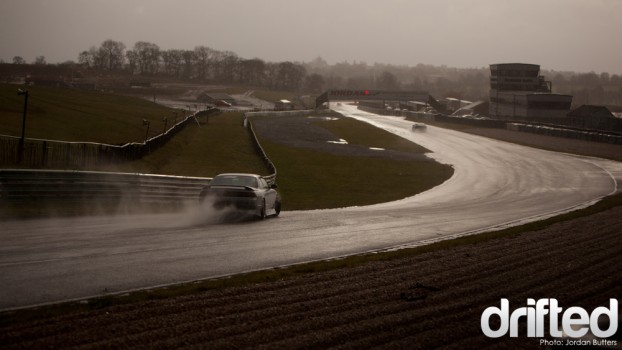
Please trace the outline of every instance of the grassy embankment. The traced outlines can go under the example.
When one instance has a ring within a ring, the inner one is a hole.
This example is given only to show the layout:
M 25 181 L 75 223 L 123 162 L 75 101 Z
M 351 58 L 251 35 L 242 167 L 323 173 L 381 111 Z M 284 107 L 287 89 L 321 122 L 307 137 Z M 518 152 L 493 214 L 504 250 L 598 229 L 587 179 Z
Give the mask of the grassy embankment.
M 284 201 L 284 210 L 318 209 L 370 204 L 399 199 L 416 194 L 439 184 L 449 178 L 453 172 L 451 167 L 431 162 L 410 162 L 368 157 L 349 157 L 290 147 L 259 139 L 268 155 L 275 164 L 278 172 L 277 182 Z M 261 159 L 255 154 L 248 131 L 243 128 L 243 115 L 237 112 L 229 112 L 210 117 L 208 125 L 203 118 L 201 128 L 192 123 L 165 146 L 140 160 L 115 166 L 114 171 L 133 172 L 143 172 L 174 175 L 211 177 L 221 172 L 251 172 L 269 176 L 268 171 Z M 427 150 L 387 132 L 357 121 L 343 118 L 338 122 L 318 122 L 338 136 L 358 144 L 417 153 L 421 153 Z
M 345 156 L 306 149 L 286 146 L 260 137 L 260 142 L 278 170 L 278 184 L 284 200 L 284 207 L 289 210 L 342 207 L 356 205 L 365 205 L 390 201 L 404 198 L 424 191 L 440 184 L 453 175 L 453 169 L 449 166 L 427 161 L 407 161 L 376 157 Z M 335 121 L 317 121 L 313 123 L 330 131 L 338 138 L 346 139 L 351 144 L 412 153 L 425 153 L 429 151 L 400 137 L 362 122 L 347 118 L 341 118 Z
M 146 134 L 143 119 L 150 121 L 150 137 L 160 134 L 164 127 L 163 117 L 169 119 L 168 126 L 172 125 L 175 118 L 175 111 L 146 100 L 112 94 L 57 88 L 30 86 L 21 88 L 29 90 L 26 127 L 26 138 L 34 138 L 81 142 L 92 142 L 112 144 L 123 144 L 131 142 L 143 142 Z M 0 135 L 21 136 L 24 97 L 17 95 L 18 85 L 0 84 Z M 178 119 L 182 118 L 182 112 L 178 112 Z
M 403 198 L 422 191 L 443 181 L 451 175 L 451 168 L 426 162 L 406 162 L 375 158 L 338 156 L 267 143 L 266 150 L 277 166 L 279 173 L 278 182 L 285 200 L 285 210 L 325 208 L 368 204 Z M 116 95 L 54 88 L 30 87 L 27 132 L 27 137 L 118 144 L 143 141 L 145 130 L 142 125 L 142 119 L 152 120 L 150 135 L 163 131 L 163 115 L 173 116 L 174 111 L 145 100 Z M 166 145 L 141 160 L 97 167 L 89 170 L 104 170 L 191 176 L 211 177 L 221 172 L 251 172 L 267 175 L 267 169 L 254 151 L 247 130 L 243 129 L 242 113 L 225 113 L 208 119 L 200 118 L 201 127 L 194 123 L 190 124 Z M 338 122 L 323 122 L 321 126 L 330 130 L 338 136 L 359 144 L 413 152 L 425 152 L 421 148 L 394 135 L 352 120 L 343 119 Z M 21 112 L 23 97 L 17 95 L 17 87 L 13 85 L 2 85 L 0 91 L 1 106 L 0 133 L 18 136 L 21 126 Z M 321 191 L 313 184 L 319 184 Z
M 251 143 L 248 132 L 243 126 L 243 115 L 238 112 L 231 112 L 209 117 L 208 121 L 204 118 L 200 118 L 200 126 L 192 122 L 164 146 L 140 160 L 120 164 L 115 167 L 117 171 L 150 173 L 185 176 L 212 177 L 222 172 L 247 172 L 268 175 L 268 169 L 256 153 Z

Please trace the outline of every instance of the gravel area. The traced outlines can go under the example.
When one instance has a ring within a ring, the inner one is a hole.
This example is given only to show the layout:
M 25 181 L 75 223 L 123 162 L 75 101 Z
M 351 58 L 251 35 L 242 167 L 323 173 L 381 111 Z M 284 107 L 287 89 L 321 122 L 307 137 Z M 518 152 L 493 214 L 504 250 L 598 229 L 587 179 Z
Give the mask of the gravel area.
M 388 348 L 425 349 L 435 348 L 464 349 L 496 348 L 543 349 L 538 338 L 526 338 L 525 323 L 521 323 L 520 338 L 486 339 L 480 328 L 480 315 L 488 306 L 499 306 L 501 297 L 510 299 L 510 309 L 525 306 L 527 298 L 557 298 L 561 307 L 580 306 L 589 311 L 598 306 L 608 306 L 610 298 L 621 299 L 622 289 L 622 206 L 601 213 L 553 225 L 542 230 L 385 262 L 372 262 L 353 268 L 341 269 L 248 286 L 209 291 L 201 294 L 120 306 L 15 325 L 0 328 L 0 349 L 68 348 L 93 349 L 142 348 L 160 349 L 183 348 L 231 349 L 251 348 L 258 349 Z M 311 130 L 319 137 L 335 137 L 318 130 Z M 558 147 L 558 138 L 550 138 L 551 145 Z M 622 344 L 619 330 L 616 336 L 618 347 Z

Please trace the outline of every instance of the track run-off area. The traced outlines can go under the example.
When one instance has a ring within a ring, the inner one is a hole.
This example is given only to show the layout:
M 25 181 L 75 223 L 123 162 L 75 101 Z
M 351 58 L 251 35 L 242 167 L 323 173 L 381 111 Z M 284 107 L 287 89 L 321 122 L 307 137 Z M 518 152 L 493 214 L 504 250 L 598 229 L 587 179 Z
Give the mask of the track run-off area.
M 344 115 L 364 121 L 410 140 L 432 151 L 429 156 L 442 163 L 453 165 L 454 176 L 441 185 L 416 196 L 393 202 L 369 206 L 326 210 L 286 211 L 274 220 L 215 223 L 204 208 L 194 207 L 182 213 L 166 214 L 64 218 L 1 222 L 0 237 L 0 309 L 5 310 L 148 288 L 361 253 L 418 245 L 540 219 L 590 204 L 619 190 L 618 184 L 622 179 L 622 163 L 618 162 L 540 150 L 450 130 L 428 126 L 426 132 L 411 132 L 412 122 L 396 117 L 379 116 L 361 111 L 352 105 L 338 104 L 331 107 Z

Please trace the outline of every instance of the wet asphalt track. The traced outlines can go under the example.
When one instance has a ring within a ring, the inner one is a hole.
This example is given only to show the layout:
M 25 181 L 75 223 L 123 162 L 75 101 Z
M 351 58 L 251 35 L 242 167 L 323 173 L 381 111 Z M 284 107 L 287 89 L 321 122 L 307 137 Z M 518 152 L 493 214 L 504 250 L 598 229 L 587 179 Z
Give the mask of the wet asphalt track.
M 355 118 L 367 121 L 413 141 L 433 151 L 432 158 L 455 167 L 454 176 L 442 185 L 411 198 L 372 206 L 327 210 L 284 212 L 277 219 L 218 224 L 197 207 L 180 214 L 127 216 L 0 222 L 0 309 L 9 309 L 182 282 L 358 253 L 421 244 L 471 232 L 545 217 L 593 201 L 618 190 L 618 182 L 622 181 L 622 163 L 544 151 L 430 126 L 424 133 L 410 131 L 412 123 L 399 118 L 371 115 L 344 104 L 332 107 Z

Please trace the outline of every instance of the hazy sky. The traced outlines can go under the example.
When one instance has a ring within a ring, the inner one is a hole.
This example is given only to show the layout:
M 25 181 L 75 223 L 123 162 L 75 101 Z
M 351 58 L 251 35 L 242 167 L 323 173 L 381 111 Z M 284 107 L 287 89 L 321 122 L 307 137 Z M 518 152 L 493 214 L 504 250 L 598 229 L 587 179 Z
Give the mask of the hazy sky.
M 540 64 L 544 69 L 622 74 L 622 0 L 0 0 L 0 58 L 9 63 L 16 54 L 30 62 L 42 54 L 51 63 L 77 59 L 79 53 L 108 39 L 122 41 L 129 50 L 138 40 L 156 43 L 162 49 L 192 49 L 200 44 L 221 51 L 233 51 L 243 58 L 260 58 L 267 61 L 310 61 L 319 55 L 331 64 L 346 61 L 415 65 L 419 63 L 457 67 L 486 67 L 492 63 L 515 62 Z

